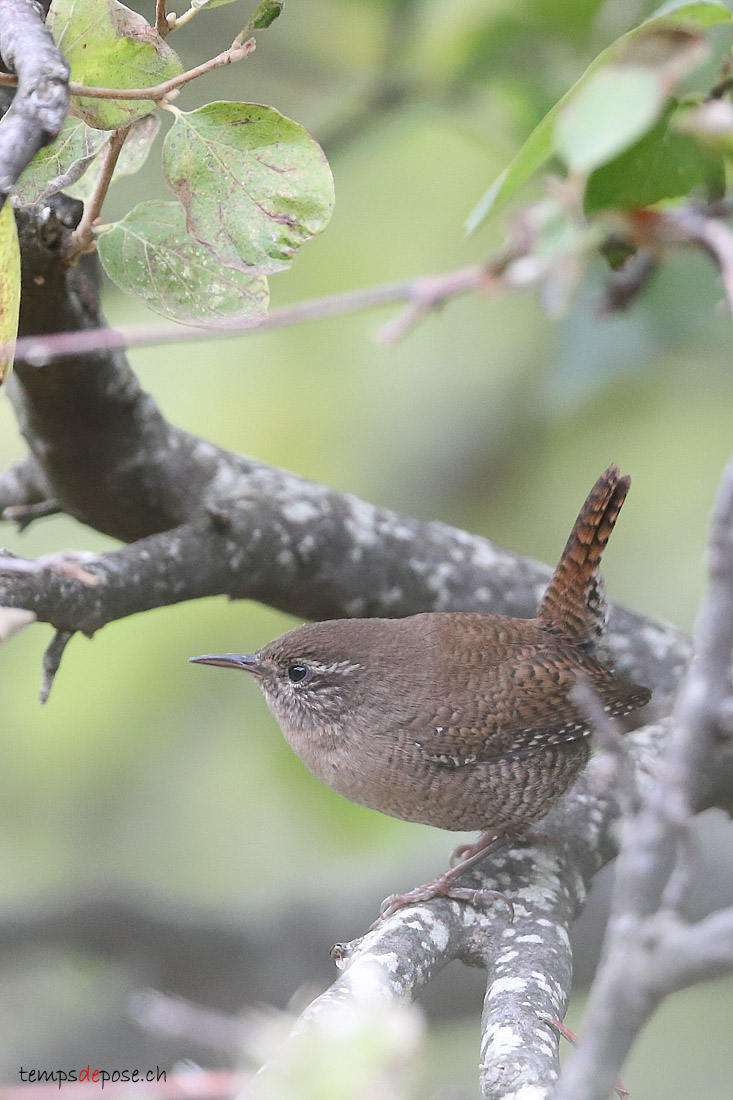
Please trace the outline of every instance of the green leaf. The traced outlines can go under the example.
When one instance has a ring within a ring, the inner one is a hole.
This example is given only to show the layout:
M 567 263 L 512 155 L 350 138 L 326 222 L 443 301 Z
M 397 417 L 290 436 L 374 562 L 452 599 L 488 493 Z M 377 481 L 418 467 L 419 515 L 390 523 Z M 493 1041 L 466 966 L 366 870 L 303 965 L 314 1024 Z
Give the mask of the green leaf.
M 108 140 L 108 133 L 90 127 L 80 119 L 68 117 L 56 140 L 49 146 L 42 149 L 23 173 L 13 190 L 20 203 L 24 205 L 40 202 L 59 191 L 64 191 L 73 197 L 87 201 L 93 190 L 102 169 L 102 160 L 98 155 Z M 160 120 L 155 116 L 146 116 L 132 125 L 115 168 L 113 183 L 121 175 L 134 174 L 141 167 L 160 128 Z
M 556 150 L 570 169 L 585 174 L 610 160 L 644 134 L 654 124 L 666 99 L 666 94 L 653 70 L 636 66 L 610 66 L 595 73 L 558 116 L 556 134 Z
M 10 201 L 7 199 L 0 213 L 0 349 L 13 345 L 17 335 L 19 312 L 21 275 L 19 246 L 14 215 Z M 0 351 L 0 386 L 6 380 L 12 368 L 13 358 L 13 351 Z
M 248 25 L 248 30 L 254 31 L 267 29 L 282 13 L 283 5 L 283 0 L 264 0 L 255 11 L 252 16 Z
M 120 176 L 135 174 L 143 166 L 152 145 L 160 129 L 160 118 L 156 115 L 148 115 L 138 120 L 131 127 L 117 162 L 112 180 L 113 185 Z M 102 169 L 102 158 L 98 157 L 91 164 L 78 181 L 64 189 L 73 197 L 87 202 L 95 187 Z M 92 130 L 91 133 L 100 133 Z
M 584 203 L 587 214 L 602 209 L 631 209 L 686 195 L 695 187 L 716 185 L 719 189 L 725 177 L 721 158 L 701 148 L 689 135 L 675 131 L 672 111 L 667 111 L 661 120 L 633 146 L 599 168 L 590 176 L 585 193 Z
M 219 326 L 227 322 L 256 325 L 266 316 L 269 299 L 267 279 L 223 267 L 210 252 L 191 238 L 185 230 L 183 210 L 177 202 L 148 201 L 138 205 L 122 220 L 100 235 L 98 242 L 99 256 L 107 274 L 120 288 L 140 299 L 152 310 L 181 323 L 200 326 Z
M 70 63 L 72 80 L 86 85 L 128 90 L 151 87 L 182 73 L 181 60 L 144 18 L 115 0 L 52 0 L 47 22 L 57 44 Z M 125 126 L 155 110 L 156 104 L 150 100 L 108 100 L 73 96 L 71 113 L 82 119 L 90 126 L 101 129 L 114 129 Z
M 168 185 L 186 209 L 187 230 L 226 265 L 263 274 L 275 272 L 288 266 L 301 243 L 326 228 L 334 202 L 332 174 L 321 148 L 304 129 L 266 105 L 217 102 L 187 114 L 176 111 L 176 119 L 164 142 L 163 167 Z
M 22 174 L 15 186 L 14 192 L 21 204 L 28 205 L 42 201 L 50 195 L 62 190 L 68 190 L 84 175 L 107 140 L 107 135 L 99 130 L 90 128 L 81 119 L 67 118 L 56 140 L 49 146 L 42 149 Z
M 571 170 L 585 175 L 612 159 L 648 131 L 657 120 L 677 82 L 707 59 L 709 52 L 706 42 L 696 33 L 675 27 L 650 32 L 634 40 L 619 63 L 608 65 L 591 76 L 559 113 L 556 126 L 556 149 Z
M 516 193 L 519 189 L 555 152 L 555 124 L 560 111 L 598 70 L 619 58 L 627 48 L 646 33 L 676 27 L 699 32 L 711 26 L 732 21 L 731 12 L 723 4 L 706 0 L 691 3 L 680 0 L 673 0 L 661 7 L 645 21 L 622 36 L 596 57 L 576 83 L 551 109 L 534 129 L 509 165 L 494 182 L 466 220 L 466 231 L 471 234 L 492 213 L 498 212 Z

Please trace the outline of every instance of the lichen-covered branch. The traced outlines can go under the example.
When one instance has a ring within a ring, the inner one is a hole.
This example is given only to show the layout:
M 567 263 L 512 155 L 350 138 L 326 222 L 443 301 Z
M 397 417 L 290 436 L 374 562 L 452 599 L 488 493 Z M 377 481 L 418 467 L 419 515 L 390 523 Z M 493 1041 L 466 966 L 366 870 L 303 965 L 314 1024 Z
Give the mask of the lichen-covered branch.
M 43 22 L 48 3 L 43 5 L 36 0 L 0 0 L 0 56 L 5 65 L 18 77 L 18 87 L 12 105 L 0 122 L 0 208 L 24 169 L 40 149 L 55 139 L 67 115 L 69 104 L 69 67 Z
M 557 1100 L 605 1100 L 636 1036 L 664 996 L 692 982 L 733 969 L 733 911 L 722 911 L 695 925 L 686 925 L 677 912 L 690 876 L 690 823 L 712 770 L 730 762 L 731 655 L 733 651 L 733 461 L 725 471 L 713 519 L 709 551 L 709 581 L 697 624 L 694 658 L 685 677 L 671 719 L 672 733 L 657 775 L 638 812 L 624 821 L 623 837 L 603 962 L 592 988 L 580 1046 L 558 1089 Z
M 382 998 L 414 998 L 432 975 L 455 959 L 485 967 L 488 975 L 480 1052 L 480 1082 L 484 1100 L 550 1100 L 559 1072 L 557 1037 L 547 1018 L 563 1019 L 571 986 L 570 924 L 582 908 L 593 877 L 616 853 L 615 831 L 626 800 L 615 781 L 609 782 L 608 758 L 598 754 L 569 793 L 541 825 L 546 843 L 520 845 L 494 855 L 484 867 L 466 876 L 466 885 L 500 890 L 513 902 L 515 913 L 511 923 L 503 906 L 485 909 L 440 899 L 399 911 L 361 939 L 347 945 L 337 945 L 337 958 L 345 973 L 310 1006 L 295 1028 L 296 1035 L 306 1034 L 323 1009 L 359 996 L 361 971 L 370 973 Z M 727 914 L 714 914 L 699 926 L 708 944 L 702 953 L 697 938 L 683 948 L 684 930 L 678 921 L 670 931 L 666 949 L 679 960 L 678 980 L 699 980 L 710 975 L 712 965 L 726 966 L 731 962 L 733 919 Z M 627 737 L 629 754 L 642 790 L 652 787 L 671 729 L 671 719 L 645 727 Z M 711 804 L 710 787 L 694 809 L 702 809 Z M 262 1074 L 279 1073 L 279 1059 Z
M 278 470 L 258 466 L 221 453 L 220 475 L 209 488 L 209 513 L 193 521 L 84 562 L 84 571 L 99 581 L 93 586 L 71 573 L 62 561 L 22 571 L 15 558 L 0 567 L 0 606 L 27 608 L 56 628 L 90 634 L 117 618 L 184 600 L 219 594 L 255 599 L 309 619 L 361 615 L 404 615 L 423 610 L 471 609 L 520 615 L 530 615 L 549 573 L 545 567 L 499 548 L 482 538 L 439 524 L 412 520 Z M 677 632 L 650 624 L 629 610 L 617 608 L 612 615 L 609 639 L 620 664 L 636 677 L 657 685 L 660 699 L 672 690 L 686 656 L 686 642 Z
M 361 939 L 347 945 L 337 945 L 337 959 L 344 972 L 327 992 L 312 1004 L 296 1026 L 296 1034 L 307 1033 L 324 1009 L 359 995 L 361 972 L 369 973 L 382 998 L 413 998 L 437 971 L 455 959 L 487 968 L 488 980 L 484 1007 L 480 1059 L 481 1094 L 489 1100 L 544 1100 L 551 1092 L 558 1074 L 557 1036 L 545 1017 L 563 1018 L 571 988 L 570 924 L 583 905 L 593 876 L 616 853 L 612 830 L 620 810 L 602 758 L 597 756 L 558 807 L 542 822 L 547 841 L 541 844 L 520 844 L 495 854 L 479 871 L 466 875 L 466 885 L 501 890 L 514 904 L 514 920 L 509 920 L 505 906 L 479 907 L 442 899 L 400 910 Z M 640 780 L 648 782 L 669 732 L 667 723 L 656 723 L 629 736 L 630 749 Z M 277 1060 L 262 1073 L 278 1071 Z
M 545 567 L 499 548 L 483 538 L 440 524 L 416 521 L 204 442 L 168 423 L 150 396 L 143 392 L 120 350 L 78 358 L 68 356 L 42 368 L 18 361 L 10 394 L 34 464 L 0 478 L 0 501 L 5 508 L 25 504 L 40 493 L 81 522 L 131 544 L 84 566 L 100 580 L 94 588 L 50 566 L 40 573 L 0 575 L 0 605 L 26 608 L 58 629 L 90 633 L 118 617 L 181 600 L 222 593 L 261 600 L 301 616 L 403 615 L 423 610 L 471 609 L 530 616 L 549 573 Z M 94 327 L 102 322 L 96 294 L 96 262 L 89 256 L 76 268 L 65 271 L 58 260 L 79 217 L 79 204 L 59 198 L 45 207 L 30 208 L 19 221 L 24 264 L 21 333 Z M 688 652 L 680 633 L 658 627 L 623 609 L 614 610 L 609 636 L 619 667 L 654 687 L 659 702 L 674 692 Z M 43 490 L 28 490 L 28 469 Z

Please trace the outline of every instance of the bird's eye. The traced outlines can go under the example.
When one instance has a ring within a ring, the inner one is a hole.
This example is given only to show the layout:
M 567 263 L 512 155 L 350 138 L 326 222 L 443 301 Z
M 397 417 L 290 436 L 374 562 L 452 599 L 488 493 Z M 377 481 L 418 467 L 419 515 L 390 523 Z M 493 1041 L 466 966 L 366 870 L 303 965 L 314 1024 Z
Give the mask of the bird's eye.
M 300 683 L 306 678 L 309 672 L 308 666 L 301 664 L 293 664 L 288 667 L 287 673 L 289 678 L 292 683 Z

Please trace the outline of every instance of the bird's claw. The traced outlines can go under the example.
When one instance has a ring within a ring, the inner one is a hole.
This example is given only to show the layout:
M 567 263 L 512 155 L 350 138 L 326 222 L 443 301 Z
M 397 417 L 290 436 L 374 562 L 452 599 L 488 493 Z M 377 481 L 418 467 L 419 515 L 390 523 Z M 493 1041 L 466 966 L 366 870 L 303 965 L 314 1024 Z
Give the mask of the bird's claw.
M 476 848 L 475 844 L 466 843 L 458 846 L 452 851 L 450 858 L 450 867 L 452 868 L 457 866 L 472 855 Z
M 455 887 L 448 890 L 444 896 L 456 900 L 466 901 L 475 906 L 483 906 L 498 902 L 502 903 L 506 908 L 508 912 L 510 923 L 514 921 L 515 911 L 512 900 L 500 891 L 480 888 L 475 889 Z
M 511 899 L 499 891 L 479 888 L 463 888 L 434 882 L 402 894 L 390 894 L 381 904 L 378 918 L 370 927 L 370 931 L 375 929 L 381 922 L 391 916 L 400 909 L 406 906 L 442 897 L 452 900 L 464 901 L 475 906 L 482 906 L 499 902 L 507 907 L 510 922 L 514 920 L 515 911 Z

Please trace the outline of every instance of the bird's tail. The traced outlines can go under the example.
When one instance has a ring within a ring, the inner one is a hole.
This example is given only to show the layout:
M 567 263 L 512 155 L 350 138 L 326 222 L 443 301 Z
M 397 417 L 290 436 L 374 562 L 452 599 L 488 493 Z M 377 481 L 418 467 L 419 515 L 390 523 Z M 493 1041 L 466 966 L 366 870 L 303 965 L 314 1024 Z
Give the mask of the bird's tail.
M 577 642 L 591 644 L 603 635 L 606 617 L 606 608 L 599 571 L 599 565 L 605 548 L 631 484 L 630 476 L 620 477 L 618 467 L 611 465 L 601 476 L 591 490 L 582 508 L 548 587 L 540 603 L 537 619 L 545 629 L 572 639 Z

